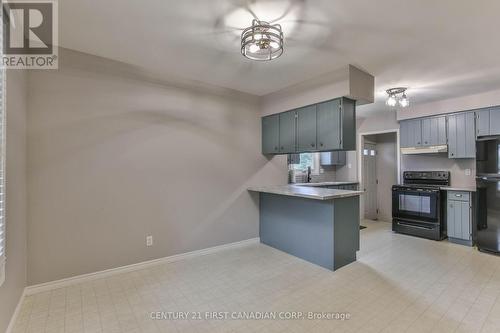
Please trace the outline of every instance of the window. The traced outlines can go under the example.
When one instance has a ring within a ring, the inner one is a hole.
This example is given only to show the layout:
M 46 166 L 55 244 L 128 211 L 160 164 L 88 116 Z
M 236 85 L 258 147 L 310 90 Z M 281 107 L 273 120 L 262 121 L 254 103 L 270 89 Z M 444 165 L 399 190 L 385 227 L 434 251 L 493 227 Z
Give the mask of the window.
M 300 163 L 298 164 L 292 164 L 291 166 L 293 170 L 295 170 L 305 172 L 307 171 L 308 167 L 311 167 L 312 173 L 315 174 L 319 174 L 319 164 L 320 166 L 319 157 L 319 153 L 303 153 L 301 154 L 300 155 Z

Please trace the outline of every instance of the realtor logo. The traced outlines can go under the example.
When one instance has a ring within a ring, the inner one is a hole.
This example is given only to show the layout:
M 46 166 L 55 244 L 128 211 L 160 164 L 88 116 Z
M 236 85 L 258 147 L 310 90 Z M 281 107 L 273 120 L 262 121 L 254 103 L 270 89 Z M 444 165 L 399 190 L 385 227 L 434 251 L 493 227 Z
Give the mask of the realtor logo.
M 57 52 L 58 48 L 57 17 L 57 4 L 56 0 L 30 1 L 3 1 L 2 21 L 3 37 L 2 67 L 18 69 L 57 69 L 58 62 Z

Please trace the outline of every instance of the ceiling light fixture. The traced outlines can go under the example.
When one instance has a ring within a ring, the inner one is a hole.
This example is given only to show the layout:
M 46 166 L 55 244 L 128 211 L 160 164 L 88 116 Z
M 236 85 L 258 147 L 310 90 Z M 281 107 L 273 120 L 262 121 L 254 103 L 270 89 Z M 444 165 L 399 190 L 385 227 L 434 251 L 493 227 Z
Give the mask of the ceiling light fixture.
M 409 106 L 409 100 L 406 94 L 406 92 L 407 88 L 401 87 L 396 87 L 398 88 L 393 88 L 386 90 L 388 97 L 386 101 L 386 104 L 391 107 L 395 107 L 398 103 L 401 107 L 405 108 Z
M 243 56 L 252 60 L 263 61 L 272 60 L 278 58 L 283 52 L 283 34 L 281 26 L 277 24 L 272 25 L 267 22 L 254 19 L 252 22 L 252 26 L 244 29 L 241 35 L 241 52 Z

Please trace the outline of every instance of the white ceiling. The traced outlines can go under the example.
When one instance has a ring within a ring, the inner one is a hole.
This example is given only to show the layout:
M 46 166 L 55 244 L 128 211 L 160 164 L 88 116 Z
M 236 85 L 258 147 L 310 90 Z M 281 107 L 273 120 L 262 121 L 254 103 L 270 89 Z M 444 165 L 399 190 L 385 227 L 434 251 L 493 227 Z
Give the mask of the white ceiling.
M 372 109 L 383 108 L 384 90 L 396 86 L 408 86 L 411 102 L 416 103 L 458 96 L 500 88 L 500 45 L 498 41 L 500 4 L 499 0 L 380 0 L 376 1 L 356 0 L 152 0 L 145 1 L 128 0 L 65 0 L 59 2 L 60 46 L 133 64 L 166 76 L 196 80 L 257 95 L 264 95 L 352 64 L 366 70 L 376 77 L 377 104 L 367 107 Z M 270 62 L 254 62 L 241 56 L 239 48 L 239 29 L 251 24 L 252 17 L 249 8 L 261 19 L 270 20 L 280 18 L 277 22 L 283 25 L 285 37 L 285 51 L 282 57 Z

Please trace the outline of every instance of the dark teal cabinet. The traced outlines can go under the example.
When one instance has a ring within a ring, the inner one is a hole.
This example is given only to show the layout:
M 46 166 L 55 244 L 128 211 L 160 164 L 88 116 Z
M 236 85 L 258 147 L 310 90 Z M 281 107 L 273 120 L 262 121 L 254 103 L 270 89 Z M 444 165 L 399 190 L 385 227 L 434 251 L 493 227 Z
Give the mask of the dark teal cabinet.
M 317 104 L 317 139 L 319 150 L 336 150 L 341 148 L 341 106 L 340 99 L 339 99 L 328 102 Z
M 448 130 L 448 158 L 475 158 L 476 154 L 475 149 L 475 141 L 476 137 L 475 124 L 475 112 L 464 112 L 460 113 L 454 114 L 447 116 Z
M 279 113 L 279 151 L 281 154 L 288 153 L 292 153 L 296 151 L 296 111 L 287 111 L 289 112 Z
M 447 213 L 447 234 L 450 241 L 468 245 L 472 245 L 472 217 L 471 194 L 470 192 L 448 191 L 447 206 L 446 215 Z
M 275 154 L 279 153 L 279 115 L 275 114 L 277 115 L 273 115 L 267 116 L 262 118 L 262 152 L 265 154 Z
M 297 116 L 297 150 L 300 151 L 317 150 L 317 118 L 316 105 L 305 107 L 296 110 Z
M 262 152 L 265 154 L 288 154 L 293 153 L 344 150 L 356 150 L 356 131 L 355 108 L 355 101 L 347 98 L 339 98 L 333 100 L 281 113 L 271 116 L 263 117 L 262 124 Z
M 341 166 L 346 164 L 346 152 L 344 151 L 333 151 L 331 152 L 322 152 L 320 155 L 320 164 L 323 166 Z
M 447 139 L 446 116 L 439 116 L 437 117 L 430 117 L 422 119 L 422 135 L 421 139 L 422 145 L 423 146 L 447 145 Z

